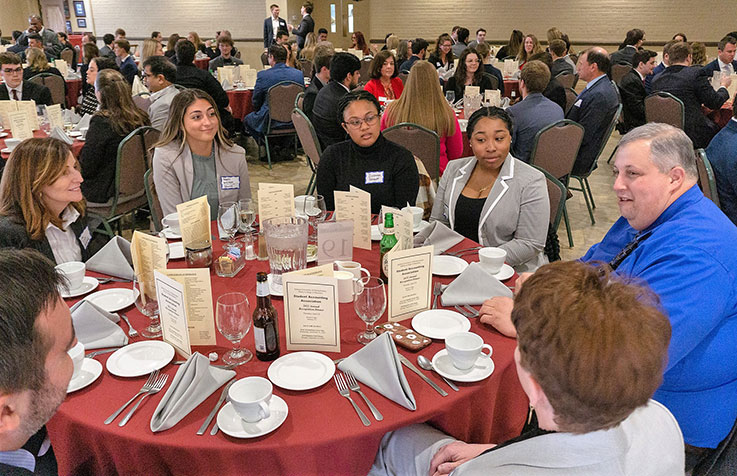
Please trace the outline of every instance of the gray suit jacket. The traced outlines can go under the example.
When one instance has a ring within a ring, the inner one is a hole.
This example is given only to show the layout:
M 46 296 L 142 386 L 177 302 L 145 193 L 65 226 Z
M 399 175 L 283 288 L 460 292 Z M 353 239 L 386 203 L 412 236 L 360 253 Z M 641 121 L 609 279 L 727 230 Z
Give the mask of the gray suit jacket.
M 180 92 L 173 84 L 161 90 L 152 94 L 150 98 L 151 102 L 148 110 L 148 114 L 151 122 L 151 126 L 162 132 L 169 117 L 169 112 L 170 106 L 175 96 Z
M 533 271 L 547 262 L 544 252 L 549 220 L 550 208 L 545 177 L 541 172 L 513 157 L 508 155 L 492 188 L 484 205 L 478 227 L 479 240 L 482 245 L 504 248 L 507 252 L 507 262 L 519 272 Z M 476 163 L 476 157 L 469 157 L 450 161 L 439 183 L 430 221 L 440 221 L 453 230 L 455 223 L 455 210 L 458 198 L 469 179 Z

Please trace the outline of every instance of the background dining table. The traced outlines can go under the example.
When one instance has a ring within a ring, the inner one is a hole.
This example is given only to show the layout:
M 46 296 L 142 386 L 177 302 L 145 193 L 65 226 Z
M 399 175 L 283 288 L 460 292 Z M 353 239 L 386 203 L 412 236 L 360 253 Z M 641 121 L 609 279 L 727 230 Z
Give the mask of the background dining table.
M 78 99 L 81 93 L 82 85 L 82 81 L 79 77 L 75 79 L 65 79 L 66 87 L 66 107 L 69 108 L 76 107 L 78 104 Z
M 201 59 L 195 59 L 194 62 L 195 66 L 200 69 L 204 70 L 208 70 L 209 66 L 210 58 L 203 58 Z
M 226 91 L 229 99 L 229 103 L 233 117 L 242 120 L 246 115 L 254 110 L 252 102 L 253 88 L 244 88 L 242 89 L 230 89 Z
M 73 142 L 70 147 L 75 157 L 78 157 L 85 142 L 75 138 Z M 0 139 L 0 151 L 6 147 L 5 140 L 13 137 L 9 130 L 0 131 L 1 132 L 5 132 L 9 135 Z M 34 131 L 34 138 L 40 138 L 49 137 L 43 131 L 39 129 Z M 9 158 L 10 154 L 6 153 L 0 153 L 0 159 L 5 160 Z
M 274 386 L 274 393 L 286 401 L 289 413 L 283 424 L 270 434 L 252 439 L 236 439 L 219 432 L 216 436 L 195 434 L 222 392 L 217 391 L 169 430 L 153 434 L 149 426 L 152 415 L 166 389 L 144 402 L 127 426 L 104 425 L 103 421 L 140 388 L 147 378 L 119 378 L 104 370 L 101 377 L 87 387 L 69 395 L 47 426 L 58 462 L 60 475 L 227 475 L 318 474 L 363 475 L 370 468 L 382 437 L 386 432 L 415 423 L 427 422 L 461 440 L 479 443 L 500 442 L 519 435 L 527 414 L 528 400 L 519 383 L 513 359 L 516 342 L 471 318 L 471 329 L 493 346 L 495 369 L 490 377 L 475 383 L 458 383 L 459 392 L 452 391 L 436 374 L 424 372 L 449 393 L 444 398 L 413 373 L 404 371 L 417 403 L 417 411 L 411 411 L 387 399 L 363 384 L 362 389 L 384 416 L 383 422 L 372 419 L 370 427 L 363 426 L 350 404 L 339 395 L 332 380 L 312 390 L 292 391 Z M 212 273 L 213 302 L 222 294 L 232 291 L 244 292 L 255 307 L 255 273 L 268 270 L 268 261 L 249 261 L 235 278 L 221 278 Z M 352 303 L 340 304 L 341 353 L 327 353 L 331 360 L 347 356 L 361 348 L 355 336 L 366 327 L 355 313 Z M 354 248 L 353 257 L 374 275 L 378 275 L 378 242 L 374 242 L 371 251 Z M 254 360 L 236 368 L 237 378 L 256 375 L 266 377 L 270 363 Z M 284 308 L 282 298 L 271 296 L 279 317 L 281 355 L 287 354 L 284 336 Z M 430 358 L 445 346 L 436 339 L 430 346 L 416 353 L 399 348 L 414 364 L 419 354 Z M 232 345 L 218 334 L 216 347 L 197 347 L 193 348 L 206 356 L 212 350 L 221 355 Z M 136 329 L 142 329 L 148 322 L 135 308 L 124 309 Z M 161 370 L 172 378 L 179 367 L 168 364 Z M 245 347 L 254 350 L 252 330 L 244 339 Z M 465 240 L 452 249 L 468 249 L 476 243 Z M 131 285 L 111 282 L 100 286 L 97 290 Z M 185 268 L 184 260 L 171 260 L 168 267 Z M 222 242 L 214 240 L 215 257 L 222 253 Z M 111 353 L 96 357 L 104 364 Z M 358 405 L 370 415 L 362 400 L 356 399 Z M 477 254 L 464 256 L 466 260 L 478 260 Z M 449 283 L 452 278 L 435 278 L 442 283 Z M 510 286 L 516 276 L 505 282 Z M 404 325 L 411 327 L 411 321 L 403 321 Z M 377 323 L 386 321 L 386 313 Z

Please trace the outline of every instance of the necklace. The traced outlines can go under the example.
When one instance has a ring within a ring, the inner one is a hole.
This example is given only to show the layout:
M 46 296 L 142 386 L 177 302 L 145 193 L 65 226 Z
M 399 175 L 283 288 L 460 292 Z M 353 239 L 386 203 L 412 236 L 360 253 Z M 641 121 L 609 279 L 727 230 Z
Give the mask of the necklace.
M 481 196 L 485 191 L 491 187 L 491 184 L 482 188 L 477 191 L 478 195 L 477 199 L 478 198 L 481 198 Z

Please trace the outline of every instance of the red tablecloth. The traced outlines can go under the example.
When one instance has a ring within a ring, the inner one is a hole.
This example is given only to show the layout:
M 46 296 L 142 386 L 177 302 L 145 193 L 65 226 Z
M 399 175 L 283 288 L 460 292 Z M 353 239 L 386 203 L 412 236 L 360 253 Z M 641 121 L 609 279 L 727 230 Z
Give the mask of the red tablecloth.
M 75 139 L 71 146 L 72 152 L 76 158 L 78 157 L 85 142 Z M 9 130 L 6 130 L 8 136 L 4 138 L 0 139 L 0 149 L 5 149 L 5 139 L 13 137 Z M 48 137 L 44 132 L 40 130 L 36 130 L 34 133 L 34 137 L 42 138 Z M 0 156 L 3 160 L 7 160 L 10 154 L 2 153 Z
M 253 89 L 241 89 L 237 90 L 233 89 L 227 91 L 227 93 L 233 117 L 242 120 L 249 113 L 253 111 L 252 99 Z
M 67 108 L 77 107 L 78 103 L 78 99 L 80 95 L 82 87 L 82 80 L 80 79 L 65 80 L 66 86 L 66 104 Z
M 409 411 L 364 386 L 364 391 L 386 418 L 379 423 L 372 418 L 370 427 L 364 427 L 349 403 L 339 395 L 332 382 L 305 392 L 286 391 L 275 386 L 274 393 L 284 399 L 289 407 L 289 415 L 281 427 L 266 436 L 248 440 L 233 439 L 220 432 L 216 437 L 195 434 L 221 394 L 218 390 L 173 428 L 155 435 L 149 430 L 150 419 L 164 392 L 148 398 L 126 426 L 104 425 L 103 421 L 140 388 L 146 378 L 117 378 L 104 371 L 102 376 L 88 387 L 70 395 L 48 425 L 61 475 L 93 474 L 98 475 L 213 475 L 332 474 L 339 475 L 366 474 L 373 460 L 381 438 L 385 432 L 414 423 L 427 421 L 460 439 L 472 442 L 499 442 L 519 434 L 527 412 L 528 401 L 520 386 L 513 361 L 514 341 L 472 320 L 471 329 L 494 347 L 495 370 L 491 377 L 478 383 L 459 383 L 460 392 L 451 391 L 436 375 L 426 374 L 450 393 L 443 398 L 412 372 L 405 372 L 417 402 L 417 411 Z M 234 279 L 212 277 L 213 299 L 228 291 L 236 290 L 246 293 L 253 307 L 255 300 L 255 272 L 268 269 L 268 261 L 251 261 Z M 327 354 L 332 358 L 344 357 L 360 349 L 355 336 L 365 327 L 350 304 L 340 304 L 341 322 L 341 354 Z M 354 257 L 374 274 L 378 274 L 378 247 L 376 243 L 371 251 L 354 249 Z M 269 364 L 255 360 L 237 368 L 238 378 L 253 375 L 265 377 Z M 272 302 L 278 310 L 282 355 L 286 354 L 282 298 L 274 298 Z M 145 318 L 133 307 L 126 311 L 134 326 L 141 330 L 146 324 Z M 419 352 L 430 358 L 444 346 L 440 341 Z M 218 335 L 218 353 L 222 355 L 229 343 Z M 161 369 L 173 378 L 178 367 L 169 365 Z M 253 352 L 253 338 L 250 332 L 243 341 Z M 465 239 L 456 249 L 469 247 L 473 243 Z M 173 267 L 181 267 L 185 264 L 180 260 L 169 263 Z M 417 355 L 400 350 L 414 362 Z M 110 353 L 97 358 L 104 364 Z M 198 348 L 206 355 L 212 348 Z M 358 405 L 365 409 L 365 404 L 357 398 Z M 109 284 L 99 287 L 103 289 L 117 286 Z M 216 242 L 216 253 L 223 247 Z
M 205 58 L 203 59 L 195 59 L 194 62 L 195 66 L 200 69 L 207 70 L 208 70 L 210 60 L 209 58 Z
M 723 104 L 721 108 L 713 111 L 707 108 L 702 106 L 703 111 L 711 120 L 715 122 L 720 129 L 724 127 L 729 121 L 733 116 L 733 105 L 731 101 L 728 101 Z
M 504 83 L 505 91 L 504 97 L 513 97 L 518 98 L 520 97 L 519 86 L 519 81 L 514 79 L 504 79 Z M 512 96 L 512 92 L 514 92 L 514 96 Z

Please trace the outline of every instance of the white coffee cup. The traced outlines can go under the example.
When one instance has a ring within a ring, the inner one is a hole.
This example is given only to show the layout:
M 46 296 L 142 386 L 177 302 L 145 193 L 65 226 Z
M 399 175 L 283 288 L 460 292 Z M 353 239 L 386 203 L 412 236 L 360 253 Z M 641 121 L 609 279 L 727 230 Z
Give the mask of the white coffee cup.
M 424 213 L 424 209 L 420 207 L 414 206 L 408 206 L 410 207 L 405 207 L 400 210 L 403 212 L 410 212 L 412 215 L 413 228 L 417 228 L 420 224 Z
M 353 261 L 335 261 L 334 264 L 338 271 L 343 271 L 350 272 L 355 278 L 360 279 L 365 271 L 366 277 L 370 276 L 370 272 L 365 268 L 363 268 L 359 262 Z
M 80 139 L 84 140 L 88 131 L 89 127 L 81 127 L 79 130 L 81 133 Z
M 461 370 L 467 370 L 472 368 L 479 357 L 483 356 L 486 358 L 490 358 L 493 352 L 493 348 L 489 345 L 484 343 L 482 338 L 477 334 L 470 332 L 459 332 L 446 337 L 445 342 L 446 351 L 451 358 L 455 367 Z M 488 349 L 488 355 L 482 351 Z
M 178 213 L 172 213 L 165 216 L 162 220 L 162 225 L 169 228 L 173 232 L 180 235 L 180 226 L 178 217 Z
M 14 148 L 18 146 L 22 141 L 21 139 L 15 138 L 9 138 L 5 139 L 5 145 L 8 150 L 12 152 Z
M 491 274 L 495 274 L 499 273 L 503 265 L 507 255 L 507 252 L 503 249 L 496 247 L 486 247 L 479 250 L 479 257 L 481 265 Z
M 254 423 L 266 418 L 270 417 L 269 403 L 271 399 L 273 390 L 273 386 L 269 380 L 261 377 L 251 376 L 236 381 L 230 388 L 228 393 L 230 401 L 238 415 L 245 421 L 250 423 Z
M 60 264 L 55 267 L 64 277 L 67 282 L 67 290 L 72 291 L 80 287 L 83 283 L 86 267 L 85 263 L 77 261 L 71 261 Z
M 77 343 L 70 349 L 67 352 L 73 362 L 74 368 L 72 376 L 72 379 L 75 379 L 80 373 L 84 359 L 85 352 L 85 348 L 83 343 L 77 340 Z
M 335 271 L 333 275 L 338 281 L 338 295 L 340 303 L 348 303 L 353 301 L 354 295 L 354 282 L 356 279 L 352 273 L 347 271 Z

